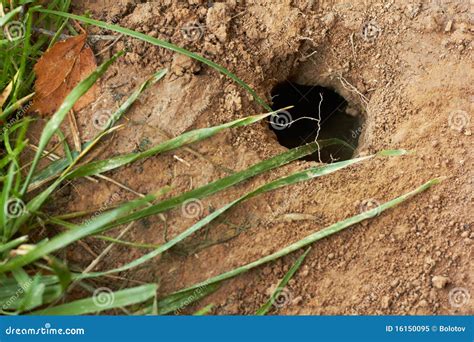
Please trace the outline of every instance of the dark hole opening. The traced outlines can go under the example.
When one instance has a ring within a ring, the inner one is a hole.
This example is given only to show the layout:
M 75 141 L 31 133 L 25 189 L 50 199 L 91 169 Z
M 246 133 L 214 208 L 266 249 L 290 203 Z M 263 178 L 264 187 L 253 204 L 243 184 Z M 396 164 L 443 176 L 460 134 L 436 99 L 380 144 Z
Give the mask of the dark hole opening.
M 328 146 L 321 149 L 321 161 L 325 163 L 350 159 L 356 149 L 361 131 L 361 118 L 353 108 L 348 107 L 348 102 L 333 90 L 319 86 L 306 86 L 286 81 L 277 85 L 271 92 L 273 104 L 271 109 L 276 110 L 290 106 L 295 106 L 288 110 L 279 112 L 270 119 L 270 127 L 276 134 L 280 144 L 288 148 L 294 148 L 314 141 L 318 133 L 318 122 L 313 119 L 319 119 L 318 114 L 320 104 L 321 121 L 318 140 L 337 138 L 346 142 L 350 147 L 341 144 Z M 304 160 L 319 161 L 318 152 L 303 158 Z

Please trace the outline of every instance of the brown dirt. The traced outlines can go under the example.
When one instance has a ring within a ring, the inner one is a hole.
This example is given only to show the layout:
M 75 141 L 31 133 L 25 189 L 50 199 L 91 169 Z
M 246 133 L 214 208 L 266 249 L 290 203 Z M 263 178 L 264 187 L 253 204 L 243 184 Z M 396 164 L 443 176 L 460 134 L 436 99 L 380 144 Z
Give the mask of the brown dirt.
M 232 210 L 221 223 L 209 226 L 209 238 L 214 241 L 231 237 L 237 225 L 242 231 L 234 239 L 196 250 L 194 245 L 204 240 L 204 234 L 195 235 L 182 246 L 149 263 L 144 268 L 120 274 L 131 281 L 159 281 L 161 294 L 179 289 L 262 257 L 332 223 L 358 213 L 362 204 L 369 200 L 383 202 L 411 190 L 434 177 L 447 176 L 443 183 L 404 204 L 371 220 L 315 244 L 304 265 L 287 287 L 292 300 L 271 312 L 282 314 L 473 314 L 472 301 L 458 309 L 450 304 L 447 294 L 455 287 L 465 288 L 474 296 L 472 257 L 472 212 L 473 192 L 471 115 L 474 103 L 472 61 L 472 9 L 469 1 L 316 2 L 312 1 L 230 1 L 212 4 L 200 0 L 142 2 L 127 0 L 114 5 L 77 1 L 75 12 L 91 11 L 93 16 L 167 40 L 201 54 L 227 67 L 269 101 L 271 88 L 287 78 L 302 84 L 330 86 L 357 107 L 365 119 L 357 155 L 372 153 L 382 149 L 404 148 L 415 152 L 411 155 L 373 160 L 328 176 L 279 190 L 253 199 Z M 78 115 L 82 140 L 96 133 L 91 117 L 115 109 L 137 84 L 159 68 L 168 67 L 170 72 L 165 79 L 148 91 L 127 115 L 124 129 L 108 139 L 101 151 L 101 158 L 147 147 L 165 140 L 163 133 L 174 136 L 191 129 L 214 125 L 262 111 L 248 95 L 230 80 L 212 70 L 166 50 L 124 37 L 100 58 L 105 58 L 126 46 L 132 51 L 114 65 L 102 82 L 102 94 L 96 103 Z M 204 158 L 182 150 L 155 157 L 112 172 L 109 176 L 142 193 L 152 192 L 166 185 L 173 185 L 173 195 L 227 175 L 225 169 L 240 170 L 283 151 L 267 124 L 262 123 L 231 130 L 193 146 Z M 299 252 L 226 282 L 219 290 L 188 311 L 215 302 L 214 314 L 251 314 L 260 306 L 301 252 Z M 130 199 L 133 195 L 108 183 L 80 180 L 63 189 L 59 200 L 63 211 L 101 208 L 113 198 Z M 265 182 L 316 163 L 299 161 L 203 200 L 204 215 Z M 124 238 L 132 242 L 163 243 L 164 224 L 158 216 L 137 222 Z M 116 245 L 97 269 L 113 268 L 140 255 L 143 251 Z M 169 237 L 182 231 L 197 219 L 183 217 L 181 209 L 166 213 Z M 81 246 L 68 252 L 70 262 L 85 265 L 95 258 Z M 98 254 L 107 244 L 88 239 L 89 247 Z M 108 43 L 100 42 L 94 45 L 94 51 L 101 51 Z M 202 31 L 190 31 L 189 25 L 202 25 Z M 91 33 L 106 33 L 90 27 Z M 366 105 L 358 92 L 369 100 Z

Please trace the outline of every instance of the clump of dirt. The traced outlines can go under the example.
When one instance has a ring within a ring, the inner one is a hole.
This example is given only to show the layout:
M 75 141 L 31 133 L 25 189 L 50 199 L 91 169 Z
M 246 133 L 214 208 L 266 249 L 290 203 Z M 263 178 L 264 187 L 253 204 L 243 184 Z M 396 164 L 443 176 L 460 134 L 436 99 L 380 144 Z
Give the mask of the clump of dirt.
M 473 295 L 472 262 L 472 209 L 473 193 L 471 112 L 474 104 L 472 63 L 472 18 L 469 1 L 394 1 L 384 2 L 242 1 L 212 2 L 193 0 L 176 3 L 168 0 L 144 2 L 130 0 L 104 5 L 75 1 L 75 12 L 90 11 L 93 17 L 118 24 L 175 43 L 220 63 L 243 79 L 270 103 L 272 88 L 287 80 L 301 85 L 329 87 L 349 102 L 352 114 L 360 117 L 363 124 L 352 131 L 359 143 L 354 155 L 364 155 L 384 149 L 404 148 L 413 152 L 403 157 L 376 159 L 312 181 L 295 185 L 257 197 L 230 211 L 223 220 L 209 226 L 207 232 L 193 236 L 186 243 L 143 267 L 120 275 L 129 281 L 159 281 L 161 293 L 177 290 L 262 257 L 328 225 L 360 212 L 368 204 L 381 203 L 411 190 L 433 177 L 447 177 L 441 184 L 394 209 L 315 244 L 304 265 L 287 286 L 287 302 L 272 311 L 281 314 L 472 314 L 472 301 L 458 304 L 452 300 L 455 291 Z M 125 128 L 108 139 L 101 151 L 99 158 L 146 148 L 191 129 L 209 126 L 263 111 L 244 91 L 227 78 L 185 57 L 124 36 L 98 57 L 104 59 L 120 49 L 129 49 L 127 55 L 113 66 L 103 81 L 100 99 L 77 118 L 82 140 L 96 133 L 92 118 L 99 113 L 114 110 L 136 85 L 158 69 L 167 66 L 171 71 L 165 79 L 148 91 L 126 116 Z M 170 196 L 197 187 L 284 151 L 267 122 L 228 131 L 192 146 L 192 150 L 180 150 L 135 163 L 107 175 L 139 193 L 149 193 L 169 184 L 174 189 Z M 316 161 L 298 161 L 203 200 L 198 215 L 183 215 L 182 208 L 135 223 L 122 239 L 157 244 L 164 242 L 164 231 L 172 237 L 211 211 L 269 180 L 315 165 Z M 200 302 L 199 306 L 215 302 L 214 314 L 252 314 L 263 303 L 300 253 L 294 254 L 226 282 L 218 291 Z M 78 180 L 57 196 L 66 210 L 94 210 L 103 206 L 113 196 L 122 200 L 136 196 L 110 183 Z M 116 245 L 96 268 L 109 270 L 146 252 Z M 88 249 L 80 246 L 67 252 L 70 262 L 85 266 L 107 245 L 86 239 Z M 97 42 L 93 50 L 102 52 L 109 42 Z M 111 33 L 89 27 L 92 34 Z

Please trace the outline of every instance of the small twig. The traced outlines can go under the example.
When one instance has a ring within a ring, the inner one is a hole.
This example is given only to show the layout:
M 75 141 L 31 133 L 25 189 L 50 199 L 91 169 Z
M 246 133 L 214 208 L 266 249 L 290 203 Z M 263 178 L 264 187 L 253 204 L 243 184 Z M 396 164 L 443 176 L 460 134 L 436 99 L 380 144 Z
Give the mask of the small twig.
M 46 183 L 56 178 L 58 176 L 54 175 L 51 176 L 47 178 L 35 185 L 34 183 L 30 184 L 28 188 L 27 192 L 30 192 L 40 187 Z M 43 157 L 45 157 L 52 161 L 56 161 L 60 159 L 61 159 L 61 157 L 53 153 L 46 150 L 44 150 L 43 153 Z M 38 149 L 37 145 L 32 144 L 28 144 L 28 145 L 32 150 L 37 151 Z M 90 181 L 97 183 L 98 181 L 90 176 L 86 176 L 85 178 Z
M 351 47 L 352 49 L 353 58 L 356 59 L 356 52 L 354 42 L 354 34 L 353 32 L 350 36 Z
M 105 248 L 97 258 L 90 263 L 88 267 L 86 267 L 82 273 L 83 274 L 87 273 L 94 269 L 101 260 L 106 254 L 108 254 L 115 244 L 116 243 L 111 243 Z M 135 222 L 132 222 L 120 232 L 116 238 L 116 239 L 120 239 L 131 229 Z M 72 288 L 72 283 L 71 286 Z
M 74 19 L 72 20 L 74 25 L 83 33 L 81 34 L 87 34 L 86 30 L 85 30 L 77 20 Z
M 166 217 L 162 214 L 159 215 L 159 216 L 161 220 L 162 220 L 164 225 L 163 234 L 163 239 L 165 243 L 168 242 L 168 225 Z
M 101 174 L 98 174 L 93 177 L 97 177 L 113 184 L 144 199 L 145 195 L 138 192 L 115 180 L 109 177 L 105 176 Z M 44 150 L 43 154 L 46 154 L 46 157 L 52 161 L 56 161 L 62 158 L 51 152 Z M 55 178 L 57 176 L 53 175 L 54 176 L 49 177 L 42 182 L 37 185 L 31 186 L 28 189 L 29 192 L 34 190 L 41 186 L 45 183 Z M 86 176 L 85 178 L 95 183 L 98 183 L 98 180 L 90 176 Z M 32 144 L 28 144 L 29 147 L 36 151 L 38 147 Z M 150 206 L 153 204 L 149 203 L 146 205 Z
M 197 151 L 189 147 L 183 147 L 183 151 L 184 150 L 192 154 L 206 162 L 210 163 L 211 164 L 215 167 L 227 173 L 231 174 L 235 172 L 235 171 L 219 164 L 206 157 Z M 163 135 L 166 139 L 170 139 L 172 138 L 168 133 L 163 130 L 159 128 L 156 128 L 159 134 Z
M 96 177 L 104 180 L 113 184 L 114 184 L 123 189 L 130 192 L 139 197 L 143 198 L 147 197 L 143 194 L 138 192 L 119 182 L 109 177 L 105 176 L 101 174 L 97 174 Z M 153 204 L 149 203 L 147 205 L 151 206 Z
M 359 95 L 360 99 L 364 106 L 364 109 L 367 110 L 368 103 L 369 101 L 367 97 L 359 91 L 356 87 L 351 84 L 340 74 L 337 75 L 337 76 L 341 82 L 344 88 Z
M 78 243 L 90 254 L 95 258 L 99 257 L 98 256 L 83 240 L 78 240 Z
M 77 122 L 74 111 L 71 109 L 68 114 L 68 117 L 72 134 L 74 144 L 76 151 L 80 152 L 82 149 L 81 142 L 80 133 L 78 129 Z
M 185 160 L 181 158 L 176 155 L 173 155 L 173 158 L 186 165 L 189 167 L 191 167 L 191 164 L 190 164 Z
M 97 53 L 96 52 L 95 56 L 98 56 L 109 50 L 111 48 L 123 37 L 123 34 L 120 34 L 113 42 Z
M 85 274 L 93 270 L 105 255 L 108 254 L 115 244 L 111 243 L 82 271 L 82 274 Z M 117 239 L 119 239 L 129 231 L 135 222 L 131 222 L 127 227 L 122 230 L 116 238 Z M 81 280 L 74 280 L 69 286 L 66 292 L 66 293 L 70 293 L 76 286 L 80 281 Z M 59 302 L 64 295 L 52 302 L 49 306 L 50 307 L 54 306 L 55 304 Z
M 112 41 L 117 39 L 117 35 L 88 35 L 87 39 L 92 43 L 96 42 L 100 40 L 108 41 Z M 56 32 L 55 32 L 41 28 L 33 27 L 33 31 L 42 34 L 52 37 L 56 35 Z M 62 34 L 60 34 L 59 37 L 60 40 L 64 40 L 73 37 L 72 35 Z

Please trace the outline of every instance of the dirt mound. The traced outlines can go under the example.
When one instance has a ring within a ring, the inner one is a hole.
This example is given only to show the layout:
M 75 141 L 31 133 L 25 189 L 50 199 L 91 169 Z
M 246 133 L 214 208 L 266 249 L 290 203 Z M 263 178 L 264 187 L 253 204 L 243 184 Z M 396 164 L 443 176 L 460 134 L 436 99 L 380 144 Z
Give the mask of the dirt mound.
M 472 274 L 472 210 L 473 192 L 471 114 L 474 105 L 472 61 L 472 18 L 469 1 L 427 1 L 353 2 L 274 1 L 210 3 L 197 0 L 176 3 L 164 0 L 149 2 L 123 1 L 111 6 L 92 4 L 88 1 L 77 1 L 76 12 L 90 10 L 93 16 L 167 40 L 201 54 L 233 71 L 270 103 L 272 88 L 286 80 L 301 85 L 326 87 L 334 90 L 349 103 L 351 114 L 360 116 L 362 125 L 353 131 L 360 142 L 354 155 L 363 155 L 384 149 L 403 148 L 414 152 L 402 157 L 373 160 L 328 176 L 263 195 L 240 205 L 205 233 L 191 237 L 185 244 L 142 268 L 120 275 L 132 281 L 158 281 L 163 293 L 179 289 L 266 255 L 332 223 L 357 213 L 369 202 L 383 202 L 408 191 L 434 177 L 447 176 L 441 184 L 404 204 L 369 221 L 315 244 L 303 267 L 289 283 L 287 303 L 273 311 L 282 314 L 473 314 L 472 302 L 464 306 L 452 305 L 449 294 L 461 290 L 474 294 Z M 102 95 L 87 115 L 82 115 L 79 124 L 84 140 L 95 133 L 92 121 L 87 118 L 100 111 L 115 109 L 134 86 L 161 67 L 171 68 L 166 79 L 153 87 L 127 115 L 126 127 L 108 141 L 101 157 L 145 148 L 190 129 L 209 126 L 263 111 L 247 94 L 230 80 L 195 62 L 171 52 L 124 37 L 100 58 L 126 47 L 132 50 L 112 68 L 102 85 Z M 173 185 L 173 194 L 192 189 L 284 151 L 267 122 L 228 131 L 192 147 L 139 162 L 112 173 L 111 177 L 140 193 L 152 192 L 166 185 Z M 214 314 L 252 314 L 263 302 L 300 253 L 295 254 L 229 281 L 199 304 L 216 303 Z M 194 223 L 197 217 L 183 217 L 181 209 L 137 222 L 123 239 L 157 244 L 164 242 L 164 230 L 171 237 Z M 122 199 L 134 197 L 129 193 L 105 183 L 95 184 L 83 179 L 61 193 L 69 211 L 101 208 L 115 193 Z M 315 164 L 311 161 L 298 161 L 202 201 L 201 215 L 205 215 L 249 190 L 270 180 Z M 139 255 L 139 250 L 115 246 L 97 269 L 113 268 Z M 81 248 L 69 251 L 69 260 L 84 265 L 106 245 L 90 240 L 91 252 Z M 101 51 L 108 42 L 97 42 L 94 51 Z

